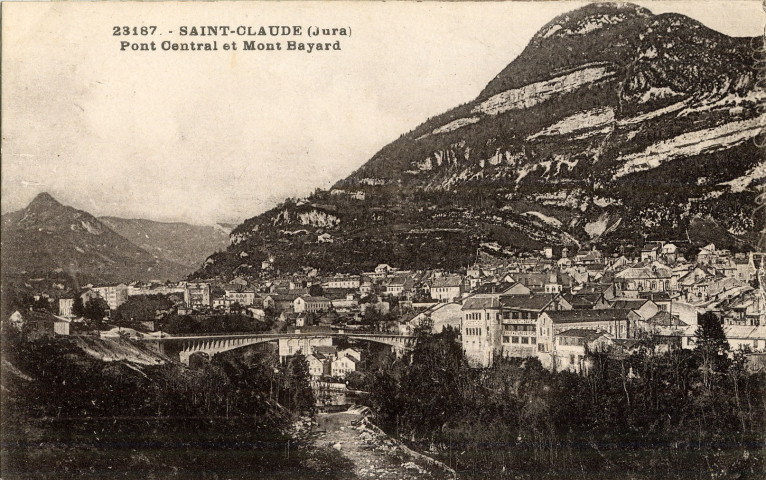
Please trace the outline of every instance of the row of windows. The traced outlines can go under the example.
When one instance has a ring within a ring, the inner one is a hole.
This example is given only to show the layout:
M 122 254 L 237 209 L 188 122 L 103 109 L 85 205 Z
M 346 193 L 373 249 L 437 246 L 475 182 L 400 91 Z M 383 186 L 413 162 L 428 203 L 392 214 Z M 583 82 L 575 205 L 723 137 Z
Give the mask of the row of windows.
M 482 318 L 482 313 L 480 312 L 476 312 L 472 313 L 466 313 L 465 319 L 468 320 L 481 320 Z M 486 320 L 490 320 L 490 313 L 486 312 L 488 313 L 485 314 Z
M 503 343 L 524 344 L 536 344 L 536 337 L 530 337 L 508 336 L 503 336 Z
M 466 328 L 465 331 L 465 335 L 481 335 L 481 328 Z
M 503 311 L 502 315 L 504 319 L 538 319 L 538 312 L 533 312 Z
M 502 328 L 506 331 L 532 332 L 536 331 L 536 326 L 534 325 L 512 325 L 504 324 Z

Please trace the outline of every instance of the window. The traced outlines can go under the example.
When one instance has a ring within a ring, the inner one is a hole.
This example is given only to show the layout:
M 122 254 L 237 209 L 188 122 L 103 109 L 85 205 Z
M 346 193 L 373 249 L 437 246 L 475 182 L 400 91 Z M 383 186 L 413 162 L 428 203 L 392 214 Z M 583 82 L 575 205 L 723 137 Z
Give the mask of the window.
M 502 339 L 503 343 L 508 343 L 510 342 L 509 337 L 510 336 L 503 336 Z
M 512 343 L 519 343 L 519 338 L 520 337 L 514 336 L 511 337 Z
M 536 337 L 530 337 L 531 344 L 536 344 Z
M 529 342 L 529 338 L 527 337 L 521 337 L 521 343 L 524 344 L 528 344 Z

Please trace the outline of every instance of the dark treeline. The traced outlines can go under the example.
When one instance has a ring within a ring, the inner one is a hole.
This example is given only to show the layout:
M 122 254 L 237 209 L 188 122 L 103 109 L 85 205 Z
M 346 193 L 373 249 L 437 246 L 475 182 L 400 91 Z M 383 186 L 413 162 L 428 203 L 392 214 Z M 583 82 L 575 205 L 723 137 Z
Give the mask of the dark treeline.
M 308 365 L 304 356 L 297 356 L 284 367 L 269 353 L 254 355 L 247 361 L 233 355 L 217 357 L 193 370 L 174 364 L 142 365 L 122 361 L 104 362 L 85 354 L 74 338 L 48 338 L 27 342 L 6 328 L 3 333 L 2 419 L 2 477 L 26 479 L 99 478 L 223 478 L 240 479 L 263 478 L 334 478 L 332 472 L 345 462 L 333 449 L 306 449 L 286 433 L 297 415 L 313 408 L 314 399 L 309 384 Z
M 551 373 L 534 358 L 499 360 L 490 369 L 469 369 L 454 332 L 449 331 L 432 337 L 425 336 L 413 352 L 411 364 L 405 360 L 379 371 L 370 385 L 370 401 L 377 413 L 377 421 L 389 432 L 440 458 L 467 478 L 555 478 L 612 479 L 621 476 L 634 479 L 697 478 L 760 478 L 764 470 L 763 452 L 764 412 L 764 373 L 752 374 L 745 367 L 745 356 L 737 352 L 731 359 L 715 334 L 705 337 L 696 351 L 680 350 L 660 355 L 648 355 L 646 350 L 616 360 L 603 354 L 589 354 L 591 366 L 587 377 L 567 372 Z

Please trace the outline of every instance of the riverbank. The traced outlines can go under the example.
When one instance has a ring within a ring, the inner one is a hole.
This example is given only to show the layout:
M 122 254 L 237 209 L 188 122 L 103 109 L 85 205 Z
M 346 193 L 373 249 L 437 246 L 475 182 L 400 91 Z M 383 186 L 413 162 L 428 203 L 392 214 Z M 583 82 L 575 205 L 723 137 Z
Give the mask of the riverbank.
M 342 457 L 348 460 L 350 469 L 343 472 L 334 472 L 346 478 L 367 479 L 397 479 L 406 480 L 429 479 L 451 479 L 456 478 L 455 472 L 442 463 L 414 451 L 387 435 L 368 419 L 369 410 L 365 407 L 350 407 L 347 411 L 331 413 L 318 413 L 312 423 L 309 438 L 312 446 L 317 449 L 331 448 L 340 453 Z

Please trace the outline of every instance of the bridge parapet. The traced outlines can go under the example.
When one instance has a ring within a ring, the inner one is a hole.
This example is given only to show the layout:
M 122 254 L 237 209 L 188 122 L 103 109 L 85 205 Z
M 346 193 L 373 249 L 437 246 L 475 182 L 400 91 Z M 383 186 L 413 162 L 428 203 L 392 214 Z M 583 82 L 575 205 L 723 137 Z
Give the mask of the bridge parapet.
M 188 365 L 190 355 L 197 352 L 203 352 L 211 356 L 222 352 L 255 344 L 280 341 L 299 340 L 307 345 L 311 344 L 312 340 L 342 337 L 356 340 L 369 341 L 394 347 L 398 354 L 413 348 L 417 342 L 416 337 L 412 336 L 389 334 L 342 333 L 334 332 L 330 333 L 283 333 L 279 334 L 259 333 L 185 334 L 169 336 L 162 335 L 158 337 L 145 337 L 137 340 L 143 342 L 150 342 L 161 346 L 170 343 L 180 345 L 179 357 L 182 362 Z

